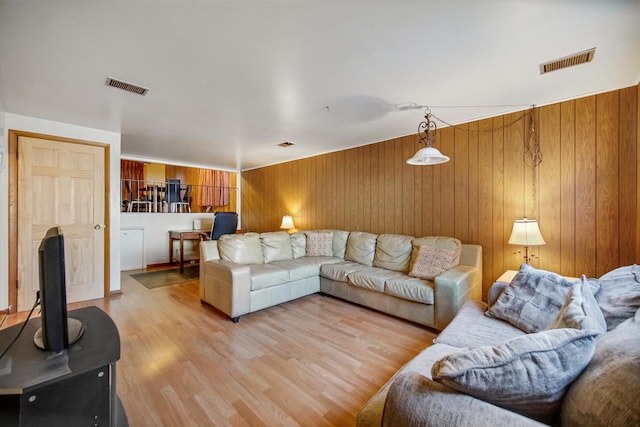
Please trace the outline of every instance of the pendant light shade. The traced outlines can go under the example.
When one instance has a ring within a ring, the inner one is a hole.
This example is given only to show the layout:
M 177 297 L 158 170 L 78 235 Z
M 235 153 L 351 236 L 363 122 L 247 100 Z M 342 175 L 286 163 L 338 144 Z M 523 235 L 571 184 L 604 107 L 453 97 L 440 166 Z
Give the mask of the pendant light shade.
M 421 149 L 417 151 L 415 155 L 406 161 L 408 164 L 415 165 L 433 165 L 440 164 L 448 162 L 450 158 L 444 155 L 437 149 L 429 146 Z

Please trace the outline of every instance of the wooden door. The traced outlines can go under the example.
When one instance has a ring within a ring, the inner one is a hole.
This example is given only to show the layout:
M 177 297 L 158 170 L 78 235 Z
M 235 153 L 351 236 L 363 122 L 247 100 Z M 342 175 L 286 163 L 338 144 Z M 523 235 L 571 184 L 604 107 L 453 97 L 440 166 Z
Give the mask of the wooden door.
M 103 147 L 85 144 L 63 142 L 23 136 L 19 136 L 18 141 L 18 288 L 18 311 L 28 310 L 33 305 L 39 285 L 39 276 L 37 248 L 49 227 L 60 226 L 65 240 L 65 258 L 67 302 L 72 302 L 105 297 L 104 266 L 104 246 L 105 232 L 104 227 L 105 203 L 104 190 L 105 168 L 105 151 Z

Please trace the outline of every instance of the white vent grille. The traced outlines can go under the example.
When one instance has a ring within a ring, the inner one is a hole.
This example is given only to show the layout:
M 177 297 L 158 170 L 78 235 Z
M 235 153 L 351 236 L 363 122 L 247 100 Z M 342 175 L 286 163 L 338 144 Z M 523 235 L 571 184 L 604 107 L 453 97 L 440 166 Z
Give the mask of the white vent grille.
M 149 89 L 144 87 L 109 77 L 107 77 L 106 81 L 106 85 L 117 88 L 143 96 L 146 95 Z
M 587 50 L 570 55 L 547 62 L 540 65 L 540 74 L 544 74 L 549 72 L 558 70 L 569 67 L 586 63 L 591 62 L 594 56 L 596 47 L 591 49 Z

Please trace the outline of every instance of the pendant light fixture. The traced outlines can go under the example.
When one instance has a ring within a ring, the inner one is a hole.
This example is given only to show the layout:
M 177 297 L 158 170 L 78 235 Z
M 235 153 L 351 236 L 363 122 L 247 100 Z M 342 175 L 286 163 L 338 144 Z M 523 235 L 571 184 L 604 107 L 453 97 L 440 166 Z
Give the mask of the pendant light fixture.
M 448 162 L 450 158 L 444 155 L 437 149 L 431 146 L 435 139 L 435 133 L 437 129 L 437 124 L 433 121 L 430 109 L 426 107 L 424 120 L 418 125 L 419 144 L 425 143 L 425 147 L 418 150 L 415 155 L 406 161 L 408 164 L 415 165 L 434 165 Z

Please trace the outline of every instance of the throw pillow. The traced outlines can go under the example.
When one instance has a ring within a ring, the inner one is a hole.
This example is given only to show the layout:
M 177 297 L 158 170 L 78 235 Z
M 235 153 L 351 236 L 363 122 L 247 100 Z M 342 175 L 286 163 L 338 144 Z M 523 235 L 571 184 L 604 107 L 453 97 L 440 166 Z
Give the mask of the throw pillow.
M 640 380 L 640 339 L 640 309 L 635 316 L 623 322 L 613 330 L 598 337 L 593 357 L 589 365 L 567 391 L 562 407 L 562 426 L 640 426 Z
M 449 269 L 456 267 L 460 262 L 462 248 L 462 244 L 460 240 L 452 237 L 436 236 L 428 236 L 416 238 L 412 241 L 413 251 L 417 251 L 422 246 L 430 246 L 441 249 L 452 250 L 456 252 L 456 255 L 449 266 Z
M 596 298 L 606 320 L 608 330 L 612 330 L 618 325 L 625 320 L 632 317 L 636 311 L 640 308 L 640 266 L 636 265 L 630 265 L 613 270 L 600 277 L 602 287 Z
M 306 256 L 327 256 L 331 257 L 333 255 L 332 250 L 332 245 L 333 233 L 329 232 L 306 232 Z
M 538 332 L 548 328 L 556 318 L 565 302 L 568 293 L 573 283 L 555 273 L 537 269 L 527 264 L 522 264 L 521 268 L 507 288 L 502 293 L 494 304 L 485 312 L 487 316 L 504 320 L 508 322 L 527 333 Z
M 549 329 L 569 328 L 580 329 L 592 329 L 597 330 L 601 333 L 606 332 L 607 328 L 604 317 L 596 300 L 592 293 L 589 281 L 585 275 L 582 275 L 581 280 L 574 283 L 568 293 L 567 298 L 556 319 L 552 324 Z
M 437 248 L 427 245 L 421 245 L 417 251 L 413 251 L 410 264 L 410 270 L 408 274 L 410 276 L 428 280 L 433 280 L 437 276 L 448 270 L 452 261 L 456 257 L 456 252 L 452 250 Z
M 546 331 L 517 337 L 497 346 L 485 346 L 463 350 L 446 356 L 439 360 L 433 365 L 431 374 L 433 379 L 456 390 L 548 424 L 552 423 L 557 415 L 564 394 L 567 388 L 580 374 L 590 362 L 596 342 L 597 331 L 570 329 L 566 328 Z

